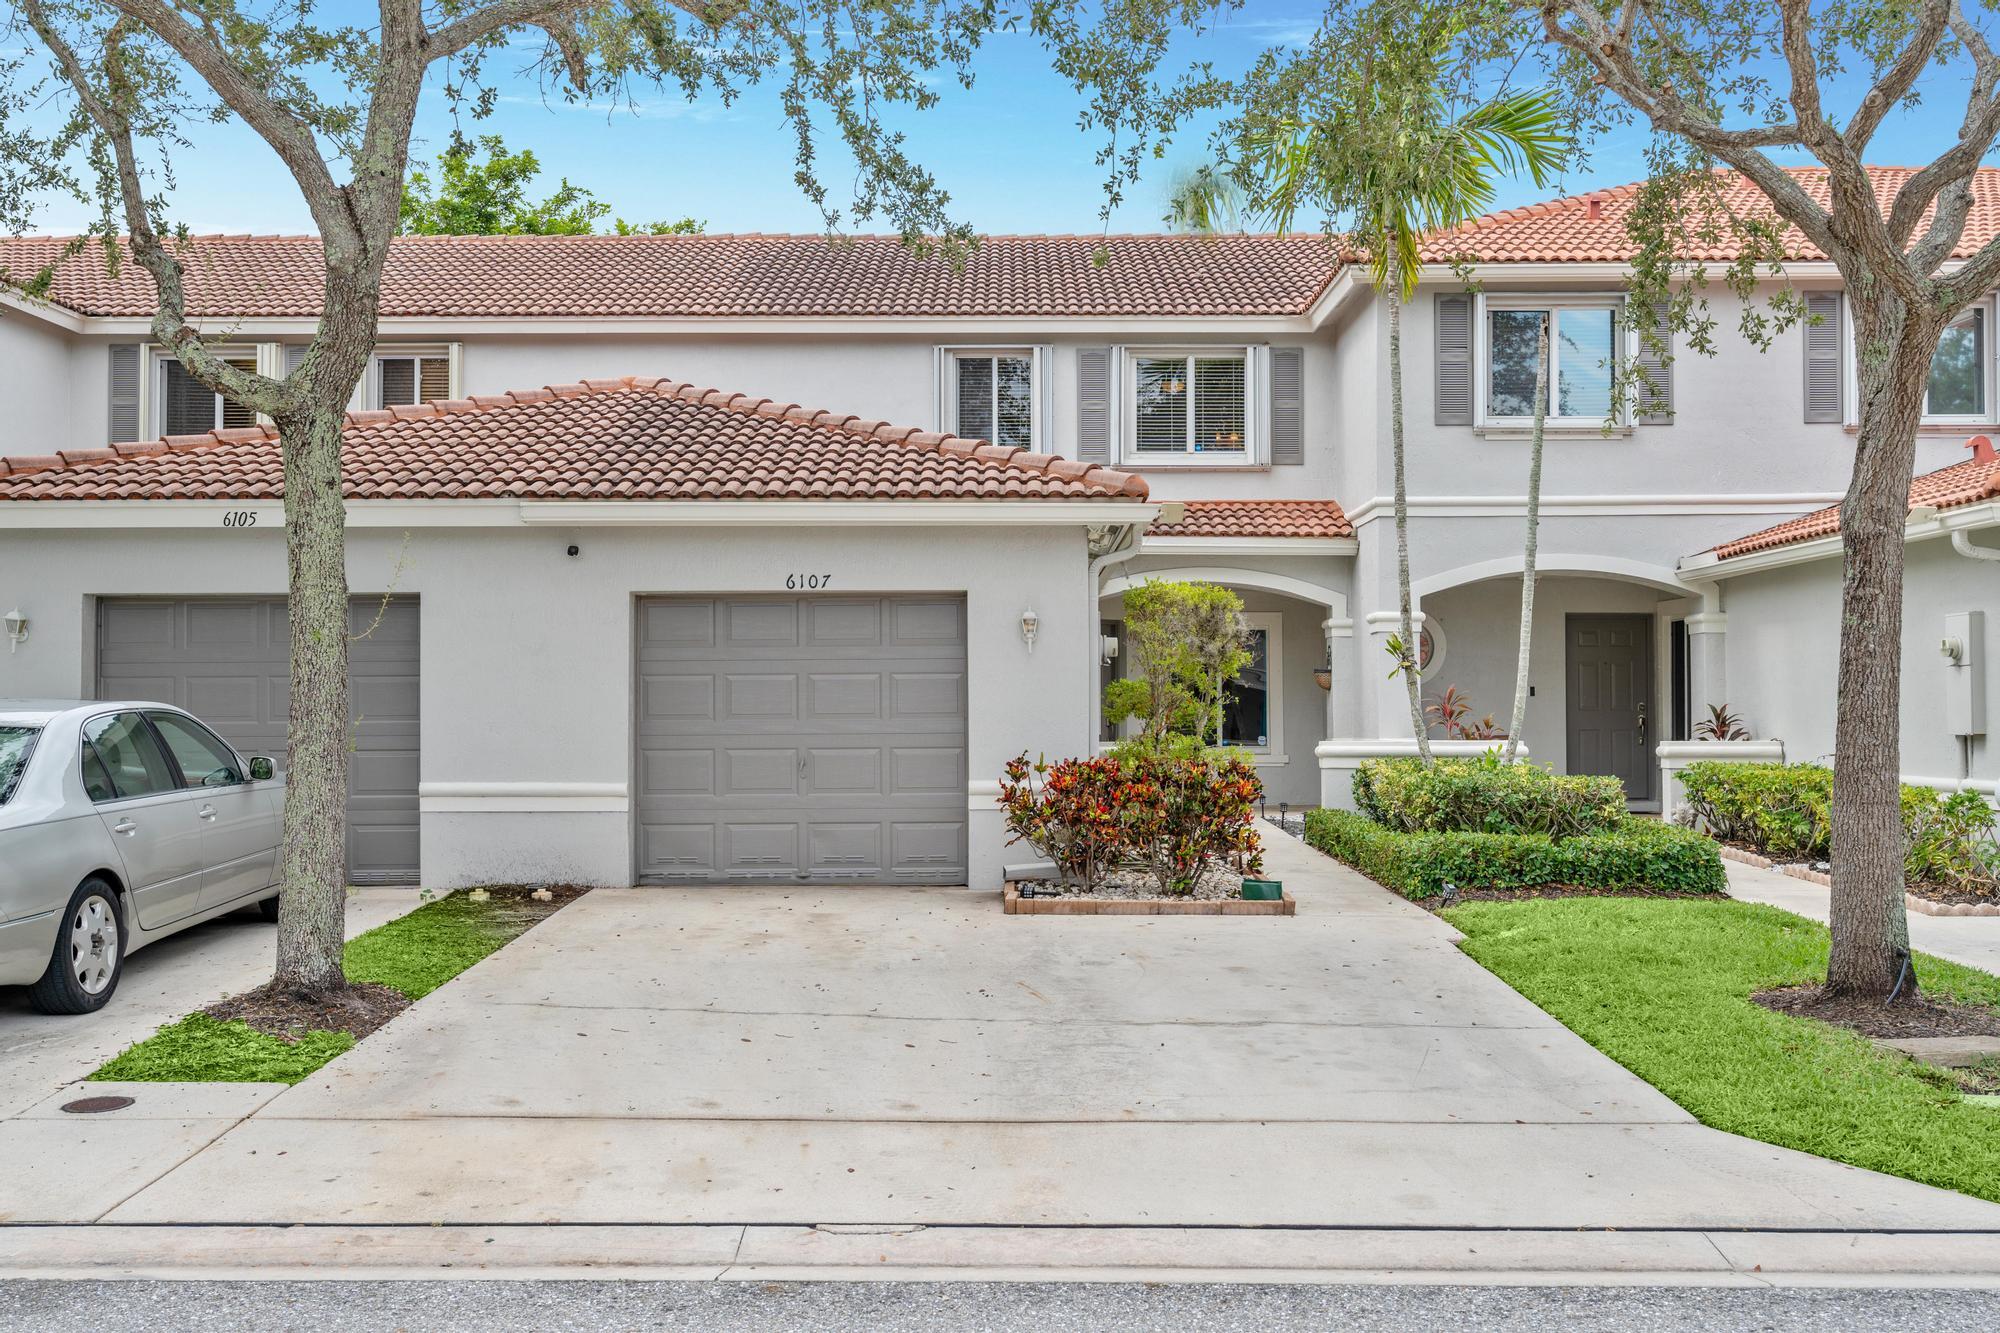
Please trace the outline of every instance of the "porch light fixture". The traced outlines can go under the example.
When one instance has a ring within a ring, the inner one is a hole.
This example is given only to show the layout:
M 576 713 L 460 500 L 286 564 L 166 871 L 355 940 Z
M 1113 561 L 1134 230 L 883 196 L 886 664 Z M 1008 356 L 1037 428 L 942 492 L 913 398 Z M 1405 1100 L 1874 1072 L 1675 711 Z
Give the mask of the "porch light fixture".
M 29 620 L 17 607 L 0 619 L 0 624 L 4 624 L 5 631 L 10 641 L 10 653 L 16 651 L 19 645 L 27 641 L 29 630 Z
M 1039 615 L 1030 607 L 1022 613 L 1020 621 L 1021 633 L 1028 650 L 1031 655 L 1039 632 Z
M 1115 635 L 1105 634 L 1100 636 L 1100 649 L 1101 665 L 1109 667 L 1118 656 L 1120 651 L 1119 638 Z

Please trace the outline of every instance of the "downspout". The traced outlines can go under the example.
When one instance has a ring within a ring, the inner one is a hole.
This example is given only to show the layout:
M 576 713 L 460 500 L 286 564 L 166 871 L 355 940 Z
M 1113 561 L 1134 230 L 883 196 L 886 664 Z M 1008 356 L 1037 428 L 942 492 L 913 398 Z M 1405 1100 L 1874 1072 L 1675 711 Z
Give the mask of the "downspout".
M 1975 545 L 1971 540 L 1971 530 L 1960 529 L 1952 532 L 1951 543 L 1953 550 L 1963 557 L 1978 560 L 2000 562 L 2000 548 L 1992 548 Z
M 1087 570 L 1086 595 L 1087 624 L 1091 627 L 1085 639 L 1088 651 L 1086 678 L 1090 683 L 1090 704 L 1087 736 L 1083 756 L 1095 755 L 1102 716 L 1102 695 L 1096 684 L 1101 650 L 1098 608 L 1104 571 L 1112 566 L 1126 562 L 1140 553 L 1141 535 L 1151 520 L 1106 527 L 1094 527 L 1088 530 L 1088 549 L 1092 557 Z M 1179 522 L 1181 515 L 1177 513 L 1169 517 L 1169 511 L 1182 509 L 1177 502 L 1163 502 L 1159 509 L 1159 522 Z

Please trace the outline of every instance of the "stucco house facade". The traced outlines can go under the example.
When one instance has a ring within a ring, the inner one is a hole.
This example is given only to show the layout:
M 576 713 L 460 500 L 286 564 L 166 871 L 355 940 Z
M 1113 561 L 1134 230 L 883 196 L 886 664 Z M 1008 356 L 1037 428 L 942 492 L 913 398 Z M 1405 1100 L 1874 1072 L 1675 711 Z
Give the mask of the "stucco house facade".
M 1242 593 L 1256 658 L 1227 714 L 1225 739 L 1252 750 L 1273 804 L 1339 803 L 1359 759 L 1409 746 L 1407 703 L 1382 651 L 1396 608 L 1385 306 L 1319 236 L 990 237 L 960 271 L 870 237 L 405 238 L 388 263 L 378 355 L 352 406 L 347 456 L 356 715 L 350 868 L 357 879 L 453 885 L 505 877 L 595 882 L 998 881 L 1004 835 L 992 801 L 1004 759 L 1104 745 L 1100 686 L 1121 670 L 1122 595 L 1147 577 L 1204 578 Z M 1735 299 L 1712 291 L 1714 353 L 1647 358 L 1626 314 L 1626 187 L 1506 212 L 1434 240 L 1404 331 L 1413 578 L 1426 640 L 1425 692 L 1454 687 L 1503 720 L 1513 692 L 1534 328 L 1554 319 L 1558 412 L 1549 429 L 1527 747 L 1542 763 L 1621 776 L 1636 809 L 1671 799 L 1658 757 L 1718 703 L 1797 759 L 1830 751 L 1838 569 L 1821 514 L 1845 489 L 1853 439 L 1852 354 L 1832 266 L 1801 250 L 1787 270 L 1820 319 L 1757 348 L 1737 335 Z M 46 300 L 0 294 L 0 363 L 13 405 L 0 440 L 0 600 L 28 623 L 0 664 L 0 695 L 159 696 L 195 709 L 248 749 L 283 747 L 284 549 L 275 444 L 261 423 L 195 385 L 148 341 L 152 291 L 141 272 L 63 260 Z M 1947 338 L 1917 467 L 1962 501 L 1913 508 L 1905 741 L 1911 775 L 1994 792 L 2000 761 L 1981 731 L 1955 733 L 1927 702 L 2000 648 L 1994 466 L 1965 442 L 1996 421 L 1992 303 Z M 317 316 L 317 244 L 309 238 L 215 237 L 193 241 L 185 262 L 195 313 L 248 363 L 280 372 L 299 355 Z M 1656 392 L 1641 411 L 1610 411 L 1611 366 L 1638 363 Z M 0 267 L 19 275 L 56 259 L 60 240 L 0 240 Z M 2000 216 L 2000 179 L 1982 172 L 1975 229 Z M 1969 643 L 1946 665 L 1946 617 Z

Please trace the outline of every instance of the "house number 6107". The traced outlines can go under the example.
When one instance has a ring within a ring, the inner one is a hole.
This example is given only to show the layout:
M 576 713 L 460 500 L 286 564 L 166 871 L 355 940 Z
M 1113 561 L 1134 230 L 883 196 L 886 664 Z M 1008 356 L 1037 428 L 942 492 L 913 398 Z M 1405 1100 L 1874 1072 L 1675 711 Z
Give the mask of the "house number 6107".
M 801 574 L 788 574 L 784 583 L 787 590 L 814 590 L 831 587 L 832 574 Z

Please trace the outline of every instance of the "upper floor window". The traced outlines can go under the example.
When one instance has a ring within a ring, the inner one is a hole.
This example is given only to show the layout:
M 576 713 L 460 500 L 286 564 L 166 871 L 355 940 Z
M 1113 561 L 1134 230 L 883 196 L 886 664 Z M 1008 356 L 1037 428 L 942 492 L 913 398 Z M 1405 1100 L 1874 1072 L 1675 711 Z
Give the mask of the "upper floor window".
M 377 352 L 371 365 L 369 391 L 369 408 L 381 409 L 449 399 L 454 397 L 449 353 L 441 349 L 395 349 Z
M 1247 348 L 1189 350 L 1131 349 L 1127 352 L 1126 397 L 1130 427 L 1125 449 L 1126 461 L 1137 464 L 1228 465 L 1254 462 L 1256 449 L 1251 408 L 1254 372 Z
M 1613 385 L 1620 348 L 1621 322 L 1615 300 L 1560 302 L 1543 299 L 1489 298 L 1485 301 L 1483 418 L 1490 424 L 1528 423 L 1534 416 L 1539 339 L 1544 325 L 1550 326 L 1548 382 L 1551 392 L 1547 421 L 1601 426 L 1613 410 Z
M 1956 420 L 1981 421 L 1990 420 L 1990 354 L 1988 348 L 1989 306 L 1983 305 L 1965 311 L 1943 333 L 1931 364 L 1924 411 L 1925 418 L 1943 422 Z
M 254 411 L 231 401 L 199 381 L 173 356 L 162 353 L 156 357 L 155 391 L 159 405 L 159 435 L 187 435 L 202 434 L 219 429 L 255 426 L 257 419 Z M 230 365 L 248 372 L 257 371 L 258 360 L 254 351 L 225 350 L 221 355 Z
M 1029 450 L 1050 451 L 1045 439 L 1046 347 L 962 346 L 937 348 L 936 377 L 939 428 L 946 433 Z

